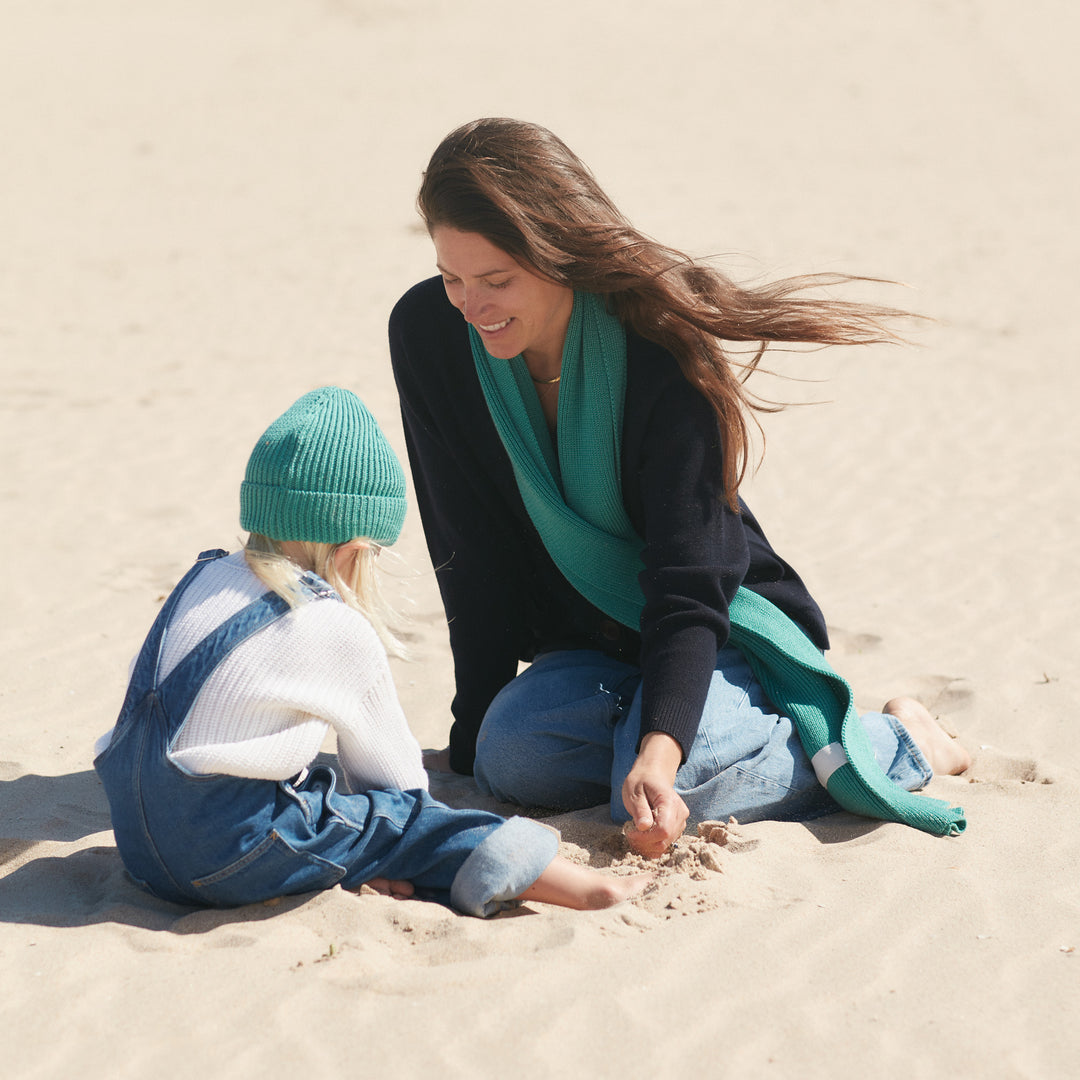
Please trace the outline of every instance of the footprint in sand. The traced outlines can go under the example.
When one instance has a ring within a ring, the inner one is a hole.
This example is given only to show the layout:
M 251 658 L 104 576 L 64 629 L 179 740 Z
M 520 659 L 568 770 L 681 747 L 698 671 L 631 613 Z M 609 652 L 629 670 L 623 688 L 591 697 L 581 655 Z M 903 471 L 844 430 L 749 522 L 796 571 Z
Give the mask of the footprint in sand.
M 1041 764 L 1034 759 L 1003 754 L 992 747 L 986 746 L 978 750 L 972 767 L 968 772 L 969 783 L 1004 781 L 1022 784 L 1036 784 L 1049 785 L 1055 783 L 1055 779 L 1047 773 Z
M 975 693 L 973 688 L 967 680 L 962 677 L 952 677 L 940 675 L 929 675 L 914 678 L 911 682 L 910 696 L 917 697 L 934 715 L 955 713 L 971 707 L 974 703 Z
M 24 769 L 21 763 L 4 760 L 0 760 L 0 781 L 5 781 L 14 780 L 23 775 Z

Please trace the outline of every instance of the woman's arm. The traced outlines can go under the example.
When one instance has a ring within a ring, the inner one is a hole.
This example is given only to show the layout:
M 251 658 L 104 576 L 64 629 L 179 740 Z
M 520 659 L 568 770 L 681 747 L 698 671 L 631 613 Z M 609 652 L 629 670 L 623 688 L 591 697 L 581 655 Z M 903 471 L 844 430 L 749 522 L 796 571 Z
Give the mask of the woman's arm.
M 646 602 L 641 617 L 643 690 L 642 737 L 651 731 L 666 732 L 682 746 L 684 758 L 697 732 L 719 648 L 726 644 L 729 631 L 728 605 L 745 578 L 751 562 L 742 516 L 732 512 L 724 499 L 722 484 L 722 451 L 717 424 L 710 404 L 686 383 L 673 359 L 659 348 L 637 340 L 637 348 L 631 352 L 624 423 L 623 487 L 626 510 L 645 542 L 641 583 Z
M 522 568 L 515 565 L 515 552 L 520 550 L 502 490 L 513 476 L 501 477 L 499 469 L 510 470 L 479 389 L 463 321 L 447 302 L 438 278 L 411 289 L 395 308 L 390 318 L 390 350 L 398 390 L 412 476 L 427 543 L 445 609 L 455 667 L 456 690 L 451 709 L 454 719 L 450 734 L 449 763 L 456 772 L 471 773 L 477 732 L 492 697 L 516 674 L 518 659 L 525 647 L 519 584 Z

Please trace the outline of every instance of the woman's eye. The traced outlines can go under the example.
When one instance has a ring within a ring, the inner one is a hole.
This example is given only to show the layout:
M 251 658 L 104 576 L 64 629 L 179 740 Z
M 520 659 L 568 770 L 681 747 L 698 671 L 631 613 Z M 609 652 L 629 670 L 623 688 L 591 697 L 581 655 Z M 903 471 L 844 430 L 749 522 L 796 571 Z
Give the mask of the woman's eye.
M 496 289 L 503 289 L 507 287 L 510 283 L 511 279 L 507 279 L 500 282 L 490 282 L 489 284 L 491 288 Z

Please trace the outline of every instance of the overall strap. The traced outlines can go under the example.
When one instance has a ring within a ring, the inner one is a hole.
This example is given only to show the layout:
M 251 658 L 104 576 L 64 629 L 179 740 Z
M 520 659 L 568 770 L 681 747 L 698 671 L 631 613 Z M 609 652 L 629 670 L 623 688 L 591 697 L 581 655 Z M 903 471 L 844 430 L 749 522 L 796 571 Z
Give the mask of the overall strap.
M 121 722 L 126 713 L 156 685 L 156 678 L 164 634 L 179 600 L 195 578 L 210 562 L 228 555 L 223 549 L 212 549 L 200 553 L 195 563 L 175 587 L 159 612 L 136 660 L 120 715 Z
M 241 643 L 279 619 L 291 610 L 290 604 L 278 594 L 268 591 L 216 627 L 187 654 L 158 686 L 158 692 L 167 715 L 178 720 L 186 716 L 206 681 L 219 664 Z M 332 599 L 342 602 L 340 596 L 324 580 L 311 572 L 300 577 L 300 582 L 311 601 Z

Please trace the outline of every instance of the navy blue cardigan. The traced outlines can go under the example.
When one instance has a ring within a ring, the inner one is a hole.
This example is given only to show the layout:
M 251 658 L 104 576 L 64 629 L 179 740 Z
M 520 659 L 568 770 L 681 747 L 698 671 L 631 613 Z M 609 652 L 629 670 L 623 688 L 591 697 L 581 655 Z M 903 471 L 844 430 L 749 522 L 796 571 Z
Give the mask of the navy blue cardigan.
M 629 332 L 621 467 L 624 508 L 645 544 L 641 582 L 646 601 L 638 633 L 623 627 L 585 600 L 563 577 L 546 551 L 521 500 L 511 466 L 488 410 L 476 374 L 465 322 L 446 297 L 440 277 L 417 284 L 396 304 L 389 321 L 390 347 L 416 495 L 448 622 L 456 681 L 449 755 L 455 771 L 471 773 L 478 728 L 494 695 L 516 674 L 518 662 L 553 648 L 594 648 L 641 667 L 643 675 L 642 734 L 658 730 L 674 736 L 686 753 L 696 733 L 718 651 L 729 639 L 728 602 L 741 584 L 766 597 L 798 623 L 819 648 L 829 646 L 823 616 L 797 574 L 774 551 L 748 507 L 735 514 L 723 498 L 720 435 L 711 405 L 684 379 L 675 360 L 660 347 Z

